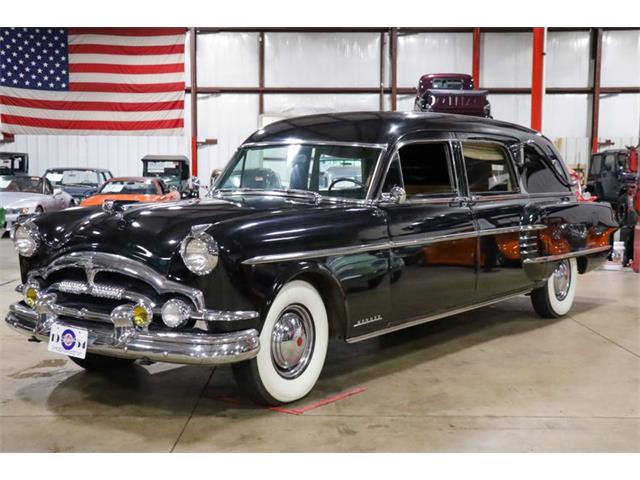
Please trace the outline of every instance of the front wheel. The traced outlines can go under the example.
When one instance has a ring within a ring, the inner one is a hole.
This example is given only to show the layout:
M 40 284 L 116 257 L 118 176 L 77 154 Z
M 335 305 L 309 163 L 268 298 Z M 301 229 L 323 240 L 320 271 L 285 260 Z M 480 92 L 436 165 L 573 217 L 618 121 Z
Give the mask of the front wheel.
M 577 269 L 577 262 L 575 258 L 560 261 L 556 268 L 544 286 L 534 289 L 531 294 L 531 298 L 534 309 L 542 318 L 558 318 L 568 313 L 572 306 L 574 301 L 576 291 Z
M 277 405 L 301 399 L 313 388 L 322 370 L 327 352 L 329 332 L 327 313 L 322 297 L 312 285 L 304 281 L 296 280 L 286 284 L 277 295 L 267 314 L 260 336 L 260 349 L 256 358 L 233 365 L 233 372 L 237 383 L 252 399 L 262 404 Z

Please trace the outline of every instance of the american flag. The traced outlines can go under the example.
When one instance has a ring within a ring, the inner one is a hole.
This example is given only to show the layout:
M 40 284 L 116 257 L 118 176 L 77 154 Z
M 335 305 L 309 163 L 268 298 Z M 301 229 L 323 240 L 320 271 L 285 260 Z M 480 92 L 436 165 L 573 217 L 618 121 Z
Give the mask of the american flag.
M 0 124 L 3 131 L 14 134 L 179 135 L 183 133 L 184 119 L 184 62 L 185 28 L 0 28 Z

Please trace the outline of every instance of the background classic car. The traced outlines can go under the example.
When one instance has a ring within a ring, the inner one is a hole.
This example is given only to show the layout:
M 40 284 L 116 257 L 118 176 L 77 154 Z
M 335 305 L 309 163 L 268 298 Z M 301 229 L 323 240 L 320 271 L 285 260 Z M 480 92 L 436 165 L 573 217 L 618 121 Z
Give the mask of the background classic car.
M 74 167 L 76 168 L 63 167 L 59 168 L 52 168 L 45 171 L 43 176 L 49 180 L 55 188 L 59 188 L 72 196 L 75 204 L 78 205 L 84 199 L 93 194 L 108 180 L 113 178 L 113 174 L 107 169 Z
M 537 312 L 545 318 L 567 314 L 575 296 L 577 274 L 587 272 L 606 258 L 610 236 L 618 226 L 607 204 L 577 202 L 565 166 L 552 143 L 534 131 L 515 125 L 475 117 L 428 113 L 360 112 L 302 117 L 274 123 L 255 133 L 240 147 L 217 182 L 211 198 L 172 203 L 69 210 L 56 218 L 43 215 L 15 229 L 20 260 L 24 301 L 13 305 L 6 322 L 19 331 L 46 341 L 53 328 L 87 333 L 86 354 L 72 359 L 87 369 L 120 366 L 139 358 L 180 363 L 233 363 L 236 380 L 257 401 L 273 404 L 297 400 L 311 391 L 323 367 L 329 337 L 354 342 L 528 293 Z M 338 159 L 361 173 L 333 179 L 328 185 L 320 183 L 324 172 Z M 255 169 L 268 170 L 281 182 L 277 189 L 256 187 Z
M 72 197 L 61 190 L 53 188 L 49 181 L 42 177 L 14 174 L 16 175 L 0 175 L 0 205 L 5 211 L 5 221 L 0 224 L 3 234 L 11 230 L 19 216 L 39 215 L 44 212 L 49 212 L 61 210 L 72 206 Z
M 419 80 L 414 106 L 415 111 L 472 115 L 491 118 L 491 108 L 488 98 L 488 90 L 475 90 L 473 77 L 467 74 L 453 73 L 423 74 Z
M 132 202 L 159 202 L 180 200 L 180 193 L 174 188 L 170 189 L 162 180 L 154 177 L 117 177 L 109 180 L 101 186 L 97 193 L 84 199 L 80 204 L 81 207 L 101 205 L 106 201 L 110 200 Z

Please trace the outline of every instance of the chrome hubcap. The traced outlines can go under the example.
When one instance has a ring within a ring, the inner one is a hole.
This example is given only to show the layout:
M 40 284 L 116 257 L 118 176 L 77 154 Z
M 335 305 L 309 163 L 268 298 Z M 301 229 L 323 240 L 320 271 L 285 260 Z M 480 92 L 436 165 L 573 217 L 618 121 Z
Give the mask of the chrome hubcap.
M 553 274 L 553 278 L 554 292 L 557 299 L 562 301 L 566 298 L 569 292 L 571 281 L 571 270 L 569 262 L 566 259 L 557 266 Z
M 279 374 L 284 378 L 290 379 L 295 378 L 303 372 L 311 359 L 314 341 L 314 334 L 311 316 L 305 308 L 299 305 L 291 305 L 284 310 L 274 325 L 271 340 L 271 352 L 272 360 Z

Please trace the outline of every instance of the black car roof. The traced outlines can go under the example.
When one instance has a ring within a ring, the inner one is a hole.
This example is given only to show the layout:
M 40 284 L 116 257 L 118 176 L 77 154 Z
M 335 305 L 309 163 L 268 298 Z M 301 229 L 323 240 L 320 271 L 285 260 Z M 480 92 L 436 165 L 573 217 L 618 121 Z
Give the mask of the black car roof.
M 252 134 L 244 143 L 265 142 L 279 142 L 295 140 L 381 144 L 391 144 L 407 134 L 422 131 L 453 131 L 508 135 L 523 140 L 542 136 L 533 130 L 516 124 L 480 117 L 439 113 L 415 112 L 346 112 L 344 113 L 332 113 L 303 116 L 282 120 L 269 125 Z

